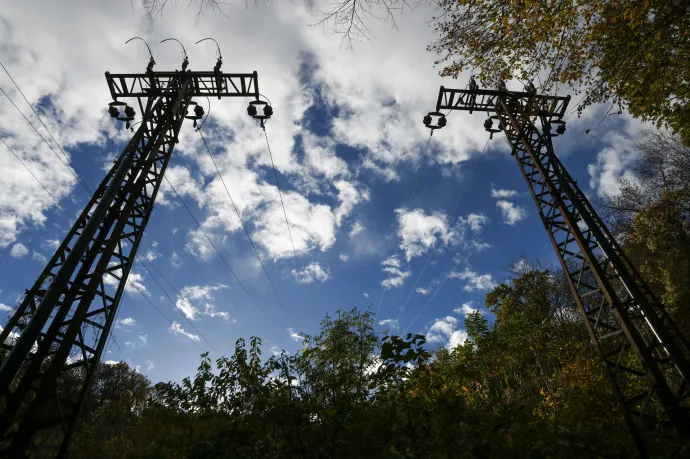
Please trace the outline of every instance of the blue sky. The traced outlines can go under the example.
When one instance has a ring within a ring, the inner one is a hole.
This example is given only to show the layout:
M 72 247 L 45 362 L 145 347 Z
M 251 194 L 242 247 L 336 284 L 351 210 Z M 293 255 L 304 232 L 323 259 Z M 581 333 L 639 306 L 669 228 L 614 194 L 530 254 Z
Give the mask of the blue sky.
M 109 100 L 102 72 L 142 71 L 146 63 L 145 48 L 123 42 L 137 34 L 149 40 L 160 70 L 179 67 L 180 49 L 157 42 L 174 35 L 186 44 L 193 70 L 214 65 L 214 49 L 191 44 L 205 36 L 213 36 L 222 44 L 225 71 L 259 71 L 261 89 L 273 102 L 275 113 L 267 128 L 298 256 L 293 255 L 263 133 L 245 113 L 246 101 L 211 100 L 211 115 L 203 131 L 286 310 L 282 308 L 270 287 L 191 122 L 185 125 L 167 176 L 258 304 L 257 308 L 200 233 L 193 220 L 164 184 L 140 250 L 180 295 L 147 264 L 150 273 L 136 262 L 130 280 L 177 325 L 172 326 L 133 288 L 124 295 L 112 341 L 103 360 L 128 362 L 154 381 L 176 379 L 192 374 L 198 363 L 199 346 L 217 357 L 204 338 L 222 353 L 230 354 L 237 337 L 261 336 L 266 350 L 299 350 L 298 332 L 314 333 L 325 314 L 353 307 L 378 309 L 385 285 L 389 285 L 378 310 L 379 331 L 426 333 L 433 346 L 449 346 L 463 340 L 463 315 L 471 308 L 483 309 L 485 291 L 508 276 L 507 268 L 524 256 L 555 265 L 556 257 L 505 139 L 497 135 L 472 169 L 488 138 L 481 114 L 451 113 L 447 127 L 433 134 L 428 155 L 423 155 L 429 136 L 420 119 L 434 107 L 439 86 L 462 87 L 465 80 L 441 80 L 425 47 L 434 37 L 426 22 L 434 12 L 423 8 L 400 15 L 397 32 L 387 24 L 373 24 L 376 39 L 344 50 L 338 37 L 323 29 L 307 27 L 319 14 L 307 5 L 271 5 L 265 9 L 232 8 L 229 17 L 203 17 L 196 23 L 183 8 L 168 10 L 164 21 L 150 21 L 136 4 L 130 9 L 74 1 L 41 8 L 36 1 L 0 7 L 0 58 L 30 100 L 39 106 L 46 122 L 90 188 L 95 189 L 130 134 L 104 114 Z M 3 316 L 32 284 L 70 225 L 69 220 L 7 150 L 0 145 L 0 306 Z M 615 195 L 619 178 L 629 174 L 636 157 L 629 149 L 641 125 L 625 116 L 610 118 L 587 137 L 583 132 L 597 123 L 605 107 L 592 107 L 580 119 L 570 114 L 567 134 L 556 139 L 556 151 L 589 196 Z M 0 95 L 0 133 L 73 216 L 78 214 L 89 197 L 4 97 Z M 28 117 L 30 110 L 3 72 L 0 85 Z M 468 179 L 469 183 L 453 218 L 449 213 Z M 416 290 L 412 289 L 434 245 L 433 254 Z M 430 296 L 451 272 L 451 276 L 428 306 Z M 69 12 L 81 20 L 52 20 Z M 419 183 L 413 200 L 409 202 L 418 173 Z M 151 276 L 166 290 L 169 300 Z M 23 27 L 30 20 L 37 26 Z

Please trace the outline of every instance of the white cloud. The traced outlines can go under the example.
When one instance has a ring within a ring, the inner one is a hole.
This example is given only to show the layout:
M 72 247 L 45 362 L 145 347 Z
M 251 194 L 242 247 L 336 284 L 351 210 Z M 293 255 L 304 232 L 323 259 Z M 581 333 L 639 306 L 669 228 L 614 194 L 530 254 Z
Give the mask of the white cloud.
M 422 209 L 417 209 L 410 211 L 403 209 L 397 209 L 398 229 L 398 234 L 401 239 L 400 248 L 404 250 L 408 262 L 414 257 L 422 255 L 440 240 L 447 244 L 451 242 L 457 234 L 449 229 L 446 216 L 442 213 L 435 213 L 431 215 L 426 215 Z
M 468 225 L 469 225 L 471 230 L 475 232 L 475 233 L 480 231 L 486 223 L 487 223 L 488 219 L 485 215 L 481 214 L 476 214 L 472 213 L 467 216 L 466 220 Z
M 136 320 L 130 317 L 129 317 L 119 320 L 119 324 L 126 326 L 132 326 L 136 324 Z
M 158 254 L 151 250 L 148 251 L 143 254 L 145 255 L 143 255 L 146 260 L 150 262 L 154 261 L 158 256 Z
M 411 271 L 403 271 L 401 268 L 401 263 L 398 257 L 394 255 L 385 260 L 381 263 L 384 267 L 383 272 L 387 273 L 387 278 L 380 283 L 385 288 L 393 288 L 402 286 L 406 278 L 407 278 L 411 275 Z
M 493 189 L 492 187 L 491 193 L 491 197 L 494 198 L 503 199 L 512 197 L 516 195 L 517 191 L 513 190 L 503 189 Z
M 363 296 L 366 298 L 369 298 L 369 294 L 365 292 L 364 294 L 363 292 Z
M 106 365 L 111 366 L 116 365 L 120 363 L 119 361 L 111 360 L 107 360 L 103 362 Z
M 496 204 L 500 207 L 504 218 L 504 222 L 509 225 L 513 225 L 519 221 L 524 219 L 528 215 L 525 209 L 510 202 L 506 201 L 500 201 Z
M 349 237 L 351 238 L 357 235 L 362 232 L 365 228 L 363 224 L 362 224 L 359 220 L 354 222 L 349 233 Z
M 294 331 L 295 330 L 291 327 L 286 330 L 288 331 L 290 338 L 291 338 L 297 342 L 301 342 L 303 339 L 302 335 Z
M 466 331 L 461 329 L 457 329 L 458 319 L 452 316 L 447 316 L 444 318 L 436 319 L 428 331 L 426 337 L 427 341 L 431 343 L 438 343 L 443 345 L 450 349 L 464 343 L 468 338 Z
M 625 147 L 626 142 L 624 142 L 621 149 L 621 142 L 615 147 L 608 147 L 601 150 L 597 155 L 597 159 L 596 163 L 588 165 L 588 170 L 590 177 L 590 187 L 597 191 L 598 196 L 607 197 L 616 197 L 620 192 L 620 183 L 621 179 L 626 178 L 636 184 L 638 181 L 637 177 L 629 170 L 638 158 L 639 154 L 634 151 Z
M 424 289 L 424 288 L 419 287 L 415 289 L 416 292 L 421 294 L 424 295 L 428 295 L 430 293 L 428 289 Z
M 10 255 L 15 258 L 21 258 L 25 256 L 29 253 L 29 251 L 26 246 L 20 243 L 15 243 L 12 247 L 10 251 Z
M 4 304 L 5 303 L 0 303 L 0 311 L 7 312 L 9 313 L 14 311 L 14 308 Z
M 397 329 L 399 328 L 399 324 L 397 319 L 385 319 L 379 321 L 379 325 L 383 326 L 387 326 L 391 329 Z
M 143 282 L 144 278 L 141 274 L 135 273 L 133 269 L 131 269 L 125 287 L 125 292 L 132 294 L 140 292 L 147 295 L 149 293 Z M 115 276 L 120 277 L 122 276 L 122 269 L 119 269 L 109 272 L 110 275 L 104 276 L 103 280 L 106 285 L 113 287 L 118 287 L 119 282 Z
M 35 251 L 32 251 L 32 259 L 33 259 L 40 262 L 41 263 L 46 263 L 49 261 L 48 260 L 44 255 L 39 252 Z
M 43 246 L 49 249 L 56 250 L 59 246 L 61 241 L 50 239 L 44 241 Z
M 494 288 L 495 284 L 493 281 L 491 274 L 484 274 L 480 275 L 473 271 L 469 270 L 469 268 L 465 268 L 464 272 L 458 273 L 451 273 L 450 277 L 468 281 L 468 284 L 463 288 L 467 291 L 480 290 L 486 291 Z
M 465 316 L 478 311 L 481 313 L 482 312 L 478 309 L 473 307 L 472 308 L 473 302 L 471 301 L 467 303 L 464 303 L 459 307 L 453 310 L 456 314 L 461 315 L 465 315 Z
M 177 308 L 190 320 L 194 320 L 197 314 L 206 315 L 212 317 L 219 317 L 226 321 L 230 320 L 230 313 L 216 310 L 214 292 L 223 289 L 227 289 L 228 285 L 218 284 L 216 285 L 197 285 L 185 286 L 180 290 L 175 303 Z
M 339 259 L 344 262 L 347 262 L 349 260 L 349 256 L 346 254 L 343 253 L 339 254 Z
M 370 199 L 370 195 L 368 191 L 364 189 L 359 189 L 354 183 L 343 180 L 340 180 L 333 183 L 338 191 L 338 198 L 339 204 L 335 212 L 335 221 L 337 226 L 340 226 L 343 218 L 350 214 L 356 205 L 361 202 L 367 201 Z
M 147 371 L 149 371 L 155 368 L 154 362 L 151 360 L 147 360 Z
M 299 271 L 293 269 L 291 272 L 296 281 L 301 284 L 308 284 L 316 281 L 323 282 L 327 281 L 330 277 L 330 272 L 328 269 L 324 270 L 318 262 L 313 262 Z
M 169 329 L 173 334 L 178 335 L 182 335 L 194 341 L 200 341 L 200 340 L 199 336 L 185 331 L 178 322 L 174 321 Z

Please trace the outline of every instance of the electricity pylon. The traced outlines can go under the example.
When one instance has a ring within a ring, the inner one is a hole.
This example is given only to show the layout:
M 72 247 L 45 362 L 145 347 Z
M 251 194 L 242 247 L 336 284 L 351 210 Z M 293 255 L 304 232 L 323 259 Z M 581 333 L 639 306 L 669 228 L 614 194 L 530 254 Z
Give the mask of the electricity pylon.
M 191 99 L 204 96 L 231 97 L 252 97 L 248 111 L 251 116 L 264 122 L 272 113 L 272 108 L 260 99 L 257 73 L 239 74 L 221 73 L 221 57 L 212 71 L 188 71 L 186 54 L 181 71 L 156 72 L 152 56 L 145 74 L 105 74 L 113 101 L 108 110 L 112 117 L 127 122 L 128 129 L 135 115 L 134 109 L 119 99 L 135 98 L 143 115 L 141 124 L 84 209 L 74 225 L 0 334 L 3 352 L 0 373 L 0 457 L 66 457 L 70 440 L 88 394 L 111 328 L 158 191 L 185 118 L 196 121 L 204 115 L 204 109 Z M 186 115 L 190 105 L 194 106 L 194 115 Z M 263 115 L 257 115 L 257 106 L 263 106 Z M 124 116 L 120 116 L 118 106 L 124 106 Z
M 492 134 L 503 131 L 520 168 L 569 283 L 593 345 L 601 360 L 615 396 L 620 404 L 625 421 L 642 456 L 647 456 L 646 434 L 662 436 L 674 431 L 678 439 L 685 444 L 690 438 L 690 429 L 688 405 L 688 386 L 690 382 L 689 345 L 663 306 L 625 254 L 589 201 L 554 153 L 552 138 L 565 133 L 564 116 L 570 97 L 539 95 L 531 84 L 524 92 L 508 91 L 502 82 L 496 90 L 481 89 L 472 78 L 468 89 L 461 90 L 440 88 L 435 111 L 424 117 L 424 124 L 433 130 L 447 125 L 443 110 L 463 110 L 489 113 L 483 126 Z M 534 123 L 539 120 L 540 130 Z

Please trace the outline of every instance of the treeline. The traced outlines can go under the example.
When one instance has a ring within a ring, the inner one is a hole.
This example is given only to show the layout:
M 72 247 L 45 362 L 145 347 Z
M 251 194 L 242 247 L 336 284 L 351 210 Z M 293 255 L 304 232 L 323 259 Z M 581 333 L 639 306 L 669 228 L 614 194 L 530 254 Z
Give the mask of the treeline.
M 73 459 L 99 458 L 445 458 L 552 457 L 556 458 L 635 457 L 636 451 L 585 330 L 563 272 L 534 263 L 521 263 L 514 268 L 512 276 L 486 296 L 486 306 L 496 318 L 493 322 L 477 311 L 466 316 L 465 325 L 469 340 L 453 349 L 442 348 L 432 352 L 422 335 L 377 336 L 371 313 L 353 309 L 324 319 L 317 335 L 305 335 L 301 350 L 295 354 L 262 355 L 261 339 L 238 340 L 233 355 L 213 362 L 204 354 L 196 375 L 177 383 L 154 384 L 125 364 L 101 366 L 85 413 L 73 441 Z M 620 196 L 600 205 L 634 261 L 689 337 L 690 333 L 688 306 L 690 283 L 690 153 L 676 137 L 649 132 L 638 146 L 642 159 L 634 173 L 639 181 L 624 181 Z M 652 457 L 684 457 L 674 444 L 660 441 L 650 447 Z

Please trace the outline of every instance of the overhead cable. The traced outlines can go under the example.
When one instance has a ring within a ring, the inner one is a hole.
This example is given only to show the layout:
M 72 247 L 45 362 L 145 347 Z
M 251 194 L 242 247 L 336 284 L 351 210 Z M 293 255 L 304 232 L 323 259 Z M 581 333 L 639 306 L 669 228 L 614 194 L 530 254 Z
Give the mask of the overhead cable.
M 421 174 L 422 169 L 420 164 L 415 182 L 408 206 L 411 210 L 413 200 L 415 196 Z M 390 273 L 386 281 L 386 286 L 384 287 L 376 313 L 373 318 L 377 318 L 385 294 L 388 289 L 388 284 L 391 278 Z M 431 140 L 433 134 L 433 130 L 431 130 L 427 145 L 423 155 L 420 161 L 421 163 L 426 158 L 429 148 Z M 405 214 L 402 225 L 401 224 L 400 235 L 402 236 L 406 225 L 407 217 L 409 216 L 409 212 Z
M 481 158 L 487 149 L 490 139 L 488 139 L 482 151 L 476 158 L 465 183 L 456 201 L 448 218 L 449 223 L 451 221 L 463 196 Z M 405 302 L 398 315 L 396 320 L 399 320 L 419 282 L 435 251 L 439 239 L 437 239 L 432 246 L 422 270 L 416 280 Z
M 261 309 L 258 304 L 254 299 L 245 286 L 237 276 L 230 266 L 226 259 L 223 256 L 217 248 L 201 225 L 179 194 L 167 178 L 168 177 L 163 177 L 172 190 L 189 214 L 201 231 L 209 243 L 224 263 L 235 279 L 240 285 L 244 291 L 247 295 L 252 301 L 258 309 Z
M 247 237 L 252 247 L 254 253 L 268 281 L 286 316 L 288 315 L 287 310 L 270 277 L 247 228 L 235 203 L 224 180 L 213 155 L 201 131 L 200 127 L 198 131 L 209 155 L 219 178 L 224 187 L 228 197 L 238 218 Z M 290 322 L 288 317 L 288 323 Z
M 454 266 L 442 282 L 417 315 L 408 326 L 405 331 L 404 334 L 406 333 L 428 306 L 457 268 L 466 258 L 471 248 L 477 241 L 485 229 L 491 222 L 493 218 L 500 208 L 500 204 L 505 201 L 502 200 L 498 202 L 495 210 L 489 218 L 487 222 L 476 235 L 471 244 L 469 244 Z

